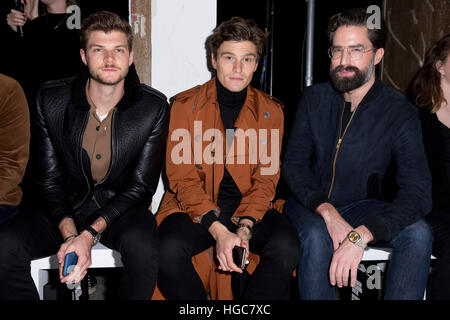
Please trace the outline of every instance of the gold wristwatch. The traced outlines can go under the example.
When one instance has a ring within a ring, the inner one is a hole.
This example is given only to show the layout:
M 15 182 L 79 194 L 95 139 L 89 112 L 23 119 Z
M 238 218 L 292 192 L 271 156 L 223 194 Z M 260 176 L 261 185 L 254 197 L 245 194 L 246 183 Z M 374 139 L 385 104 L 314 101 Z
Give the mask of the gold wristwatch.
M 367 248 L 367 244 L 363 242 L 361 237 L 359 233 L 354 230 L 352 230 L 348 235 L 347 237 L 351 243 L 352 243 L 358 246 L 364 250 Z

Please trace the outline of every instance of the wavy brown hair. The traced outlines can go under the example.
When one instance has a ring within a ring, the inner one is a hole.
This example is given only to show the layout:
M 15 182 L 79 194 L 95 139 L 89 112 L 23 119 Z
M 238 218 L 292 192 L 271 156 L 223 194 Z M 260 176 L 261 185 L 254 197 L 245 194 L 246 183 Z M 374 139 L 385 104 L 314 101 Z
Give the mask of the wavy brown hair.
M 421 107 L 428 106 L 432 106 L 431 110 L 432 114 L 438 111 L 443 102 L 448 103 L 444 96 L 441 86 L 441 75 L 436 67 L 437 62 L 447 63 L 446 62 L 450 53 L 450 34 L 447 34 L 433 45 L 427 52 L 424 63 L 420 70 L 419 70 L 413 83 L 412 90 L 414 94 L 416 104 Z
M 123 32 L 127 38 L 128 48 L 130 52 L 132 49 L 133 39 L 133 35 L 131 27 L 129 23 L 118 15 L 114 13 L 107 11 L 101 11 L 92 14 L 85 18 L 82 22 L 80 33 L 80 38 L 81 48 L 86 51 L 90 33 L 94 31 L 102 31 L 108 33 L 114 31 L 118 31 Z
M 211 53 L 216 60 L 218 48 L 225 41 L 251 41 L 256 47 L 258 56 L 257 57 L 257 62 L 261 56 L 262 56 L 266 40 L 268 36 L 268 33 L 263 32 L 257 25 L 255 21 L 251 19 L 244 19 L 240 17 L 232 17 L 231 19 L 223 22 L 217 27 L 214 29 L 212 34 L 208 36 L 205 42 L 206 55 L 208 70 L 215 74 L 215 71 L 211 63 Z
M 329 19 L 327 33 L 330 45 L 332 45 L 334 35 L 336 31 L 339 27 L 345 26 L 349 26 L 366 27 L 367 29 L 368 37 L 372 44 L 374 49 L 385 48 L 388 30 L 387 29 L 386 23 L 383 17 L 380 17 L 380 28 L 367 28 L 368 20 L 372 14 L 369 14 L 365 8 L 355 8 L 337 14 L 333 16 Z

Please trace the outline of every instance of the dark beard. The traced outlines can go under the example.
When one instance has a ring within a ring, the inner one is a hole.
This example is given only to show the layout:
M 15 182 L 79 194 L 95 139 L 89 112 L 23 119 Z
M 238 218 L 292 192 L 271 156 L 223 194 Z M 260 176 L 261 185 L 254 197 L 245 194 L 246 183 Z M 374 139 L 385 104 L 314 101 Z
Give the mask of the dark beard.
M 330 76 L 333 87 L 337 90 L 342 93 L 351 91 L 360 87 L 364 84 L 370 79 L 372 68 L 368 67 L 367 69 L 362 71 L 356 67 L 352 66 L 345 67 L 340 65 L 334 69 L 330 69 Z M 349 77 L 341 77 L 338 73 L 345 70 L 346 71 L 354 71 L 354 75 Z

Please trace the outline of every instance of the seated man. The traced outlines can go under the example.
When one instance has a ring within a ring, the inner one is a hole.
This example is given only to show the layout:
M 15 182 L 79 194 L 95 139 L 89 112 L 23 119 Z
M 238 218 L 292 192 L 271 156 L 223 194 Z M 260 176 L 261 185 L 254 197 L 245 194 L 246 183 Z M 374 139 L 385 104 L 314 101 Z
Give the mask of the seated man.
M 164 96 L 148 86 L 141 84 L 133 66 L 132 33 L 130 25 L 117 15 L 109 12 L 100 12 L 90 16 L 83 21 L 81 32 L 81 56 L 86 67 L 76 78 L 52 81 L 44 85 L 38 94 L 36 118 L 33 133 L 36 144 L 36 162 L 42 203 L 10 220 L 0 227 L 0 293 L 0 299 L 38 299 L 38 294 L 30 275 L 30 260 L 57 253 L 61 273 L 65 255 L 74 251 L 78 257 L 77 265 L 70 274 L 62 278 L 61 282 L 76 283 L 84 277 L 91 262 L 91 248 L 100 240 L 105 246 L 120 251 L 124 267 L 124 271 L 119 290 L 119 299 L 150 299 L 155 288 L 158 268 L 157 229 L 155 218 L 148 209 L 158 182 L 167 134 L 168 120 L 168 104 Z
M 214 246 L 220 273 L 230 280 L 230 272 L 243 273 L 242 269 L 233 262 L 232 251 L 235 246 L 241 246 L 252 252 L 261 255 L 261 261 L 250 278 L 244 299 L 287 299 L 289 295 L 289 282 L 299 256 L 299 244 L 294 230 L 286 217 L 271 208 L 279 175 L 279 158 L 283 128 L 283 116 L 281 105 L 249 85 L 264 47 L 265 35 L 253 22 L 239 18 L 234 18 L 221 24 L 206 41 L 208 56 L 217 76 L 205 83 L 175 96 L 173 100 L 166 157 L 166 169 L 170 190 L 165 193 L 157 218 L 160 235 L 160 287 L 169 299 L 206 299 L 207 295 L 203 284 L 192 263 L 192 257 Z M 219 293 L 218 298 L 233 298 Z
M 18 212 L 20 203 L 22 198 L 22 191 L 19 185 L 22 180 L 28 160 L 29 152 L 30 130 L 29 114 L 28 107 L 25 95 L 21 87 L 17 81 L 0 73 L 0 223 L 13 216 Z
M 432 228 L 422 219 L 431 208 L 431 181 L 423 146 L 419 121 L 417 112 L 402 95 L 387 86 L 375 77 L 375 67 L 383 58 L 386 35 L 386 28 L 383 20 L 379 29 L 367 29 L 367 20 L 370 16 L 365 9 L 355 9 L 330 18 L 328 30 L 331 46 L 329 50 L 331 82 L 315 85 L 304 90 L 287 148 L 283 173 L 293 195 L 285 204 L 284 210 L 297 229 L 302 249 L 297 272 L 301 299 L 335 299 L 334 286 L 348 286 L 350 273 L 350 285 L 355 286 L 358 266 L 368 243 L 380 245 L 393 248 L 386 284 L 385 299 L 422 299 L 427 280 L 431 251 Z M 381 200 L 381 182 L 392 160 L 396 165 L 399 190 L 391 204 Z

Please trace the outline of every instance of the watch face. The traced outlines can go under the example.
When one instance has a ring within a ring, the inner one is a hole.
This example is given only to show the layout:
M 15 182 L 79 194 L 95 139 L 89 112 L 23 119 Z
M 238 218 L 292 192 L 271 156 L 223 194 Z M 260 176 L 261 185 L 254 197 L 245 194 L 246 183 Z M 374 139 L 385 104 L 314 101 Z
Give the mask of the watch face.
M 356 243 L 360 238 L 360 236 L 357 232 L 353 231 L 349 233 L 348 238 L 352 243 Z

